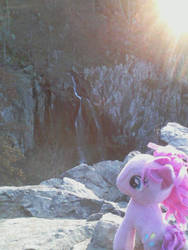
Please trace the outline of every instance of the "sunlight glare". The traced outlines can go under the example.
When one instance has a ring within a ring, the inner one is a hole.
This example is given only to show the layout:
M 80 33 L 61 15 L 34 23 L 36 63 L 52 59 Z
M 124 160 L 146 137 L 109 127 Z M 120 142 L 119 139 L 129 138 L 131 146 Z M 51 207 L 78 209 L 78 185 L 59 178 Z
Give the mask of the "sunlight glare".
M 188 33 L 188 0 L 157 0 L 157 4 L 159 11 L 161 19 L 167 24 L 171 31 L 175 33 L 175 35 L 179 35 L 184 33 Z

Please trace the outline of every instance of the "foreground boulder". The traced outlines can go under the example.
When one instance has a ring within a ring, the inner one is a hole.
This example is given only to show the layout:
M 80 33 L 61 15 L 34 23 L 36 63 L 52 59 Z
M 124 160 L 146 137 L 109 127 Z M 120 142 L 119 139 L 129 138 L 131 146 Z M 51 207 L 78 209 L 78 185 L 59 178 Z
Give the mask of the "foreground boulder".
M 61 178 L 68 177 L 78 181 L 82 183 L 88 188 L 90 189 L 100 198 L 112 201 L 116 201 L 121 200 L 122 196 L 122 195 L 117 189 L 115 184 L 117 175 L 121 170 L 123 166 L 121 161 L 105 161 L 103 162 L 97 163 L 92 166 L 88 166 L 87 164 L 82 164 L 74 168 L 67 171 L 61 175 Z
M 65 185 L 61 185 L 61 189 L 41 185 L 37 186 L 13 187 L 6 187 L 0 188 L 0 199 L 3 203 L 0 208 L 2 217 L 7 218 L 17 217 L 24 216 L 30 216 L 48 218 L 67 217 L 82 218 L 86 218 L 94 212 L 99 212 L 104 200 L 99 199 L 92 191 L 84 187 L 84 185 L 73 180 L 66 178 L 64 181 Z
M 117 161 L 106 161 L 89 166 L 86 164 L 82 164 L 66 172 L 59 178 L 55 178 L 44 181 L 39 185 L 19 187 L 0 187 L 0 215 L 2 219 L 0 221 L 0 227 L 5 233 L 0 243 L 0 249 L 15 249 L 15 247 L 22 249 L 76 249 L 87 250 L 98 249 L 112 249 L 112 242 L 116 231 L 124 215 L 125 208 L 127 203 L 125 197 L 121 195 L 115 185 L 117 176 L 123 166 L 123 162 Z M 9 232 L 12 236 L 10 238 L 6 237 Z
M 13 250 L 13 249 L 34 250 L 40 250 L 38 249 L 47 250 L 51 249 L 56 250 L 65 250 L 72 249 L 73 246 L 81 242 L 83 242 L 91 238 L 93 234 L 96 222 L 88 222 L 84 220 L 48 219 L 36 218 L 17 218 L 15 219 L 1 220 L 0 225 L 1 234 L 0 249 Z

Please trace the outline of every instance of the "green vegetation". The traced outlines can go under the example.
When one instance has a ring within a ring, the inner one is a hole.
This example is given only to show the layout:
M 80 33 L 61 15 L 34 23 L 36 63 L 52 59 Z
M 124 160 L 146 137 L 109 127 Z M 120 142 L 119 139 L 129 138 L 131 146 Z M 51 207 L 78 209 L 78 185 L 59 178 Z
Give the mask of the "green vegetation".
M 0 185 L 6 185 L 17 184 L 22 183 L 25 179 L 25 177 L 22 169 L 18 168 L 16 163 L 22 160 L 24 157 L 20 150 L 16 147 L 14 145 L 13 141 L 10 136 L 4 135 L 0 135 Z

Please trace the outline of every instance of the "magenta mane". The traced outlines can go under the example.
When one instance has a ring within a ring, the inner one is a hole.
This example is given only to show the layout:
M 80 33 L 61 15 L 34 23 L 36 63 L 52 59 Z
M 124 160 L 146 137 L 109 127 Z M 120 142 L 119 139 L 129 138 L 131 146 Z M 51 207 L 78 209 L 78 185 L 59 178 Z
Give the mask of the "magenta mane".
M 168 210 L 166 215 L 166 219 L 171 214 L 174 216 L 178 224 L 181 223 L 185 223 L 186 221 L 186 216 L 188 216 L 188 156 L 184 153 L 175 149 L 174 147 L 167 145 L 169 146 L 159 146 L 155 144 L 149 142 L 148 147 L 154 150 L 153 154 L 156 159 L 159 158 L 159 163 L 164 166 L 166 165 L 170 165 L 173 167 L 176 178 L 175 177 L 174 185 L 170 194 L 167 199 L 166 199 L 162 202 L 164 205 Z M 150 177 L 149 174 L 148 172 L 148 176 Z

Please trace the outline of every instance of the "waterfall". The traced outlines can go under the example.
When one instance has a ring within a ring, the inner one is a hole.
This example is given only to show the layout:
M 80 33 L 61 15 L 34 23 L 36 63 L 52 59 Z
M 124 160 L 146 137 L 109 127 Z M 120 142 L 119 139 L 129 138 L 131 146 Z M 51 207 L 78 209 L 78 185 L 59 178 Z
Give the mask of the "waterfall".
M 75 123 L 76 139 L 78 154 L 79 159 L 80 163 L 82 163 L 86 162 L 85 152 L 84 148 L 86 143 L 84 130 L 85 130 L 84 126 L 84 122 L 82 112 L 82 97 L 78 94 L 77 89 L 76 82 L 73 76 L 72 77 L 73 87 L 75 96 L 79 99 L 79 107 L 77 115 L 75 121 Z
M 72 77 L 73 87 L 75 96 L 81 101 L 82 97 L 78 94 L 77 89 L 76 81 L 75 80 L 73 76 Z
M 102 129 L 95 110 L 94 107 L 89 99 L 85 96 L 80 96 L 77 90 L 77 85 L 74 77 L 72 75 L 72 80 L 74 88 L 74 92 L 75 96 L 79 99 L 79 107 L 77 115 L 75 121 L 75 125 L 76 137 L 77 147 L 79 158 L 80 163 L 87 162 L 87 160 L 91 161 L 95 161 L 104 160 L 104 156 L 105 154 L 104 149 L 103 136 Z
M 87 142 L 85 138 L 86 138 L 86 136 L 84 132 L 85 130 L 83 117 L 82 112 L 82 103 L 81 98 L 78 113 L 75 122 L 76 138 L 77 143 L 77 147 L 80 164 L 81 163 L 87 162 L 85 154 L 85 147 Z
M 100 160 L 104 160 L 105 152 L 104 142 L 103 139 L 104 139 L 102 129 L 99 121 L 95 110 L 90 100 L 87 97 L 87 102 L 89 109 L 90 112 L 93 119 L 93 121 L 97 131 L 96 136 L 96 150 L 100 158 Z

